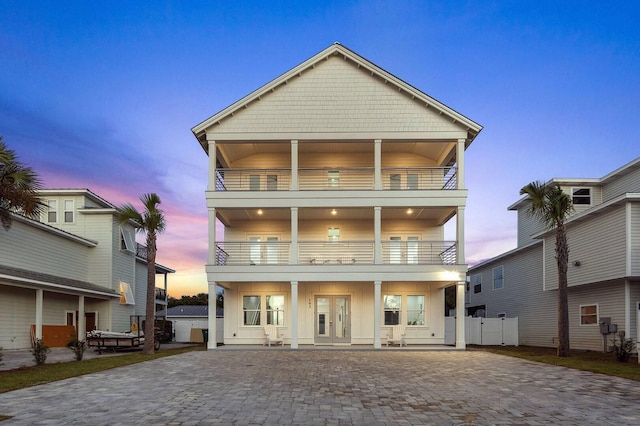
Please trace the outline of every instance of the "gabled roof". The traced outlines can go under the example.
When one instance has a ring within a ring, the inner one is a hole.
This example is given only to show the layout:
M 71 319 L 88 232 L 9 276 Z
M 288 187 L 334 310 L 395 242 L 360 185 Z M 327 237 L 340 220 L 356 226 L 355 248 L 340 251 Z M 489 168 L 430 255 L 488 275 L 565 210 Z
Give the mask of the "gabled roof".
M 208 317 L 208 305 L 179 305 L 167 309 L 167 317 Z
M 468 145 L 482 129 L 482 126 L 419 90 L 369 61 L 339 43 L 334 44 L 253 92 L 192 128 L 192 131 L 203 147 L 207 152 L 208 146 L 205 134 L 207 130 L 219 124 L 233 116 L 236 112 L 249 107 L 254 103 L 273 92 L 280 87 L 286 85 L 293 79 L 301 77 L 308 70 L 314 68 L 319 64 L 334 56 L 338 56 L 351 63 L 357 68 L 366 70 L 372 78 L 376 78 L 393 87 L 399 92 L 404 92 L 407 97 L 424 106 L 425 110 L 430 109 L 445 117 L 465 130 L 468 134 Z
M 90 190 L 85 188 L 61 188 L 59 189 L 45 189 L 39 190 L 39 195 L 81 195 L 91 199 L 99 205 L 100 205 L 104 208 L 111 209 L 115 209 L 116 206 L 99 196 Z

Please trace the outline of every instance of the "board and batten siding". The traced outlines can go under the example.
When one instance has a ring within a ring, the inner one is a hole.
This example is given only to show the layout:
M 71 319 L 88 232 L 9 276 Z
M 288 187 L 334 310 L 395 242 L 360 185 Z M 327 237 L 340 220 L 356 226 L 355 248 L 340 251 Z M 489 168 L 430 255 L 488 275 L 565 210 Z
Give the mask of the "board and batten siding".
M 567 227 L 567 237 L 569 248 L 568 287 L 625 277 L 626 273 L 626 217 L 625 208 L 621 206 L 593 217 L 588 221 L 573 224 L 569 223 Z M 558 284 L 557 269 L 555 255 L 555 233 L 551 232 L 545 238 L 545 286 L 546 290 L 557 289 Z M 573 262 L 579 262 L 581 266 L 575 266 Z
M 461 131 L 462 127 L 406 95 L 394 86 L 388 85 L 341 57 L 332 56 L 317 65 L 302 72 L 304 78 L 294 77 L 251 104 L 249 108 L 236 110 L 233 120 L 225 120 L 211 129 L 215 139 L 218 134 L 251 132 L 268 133 L 294 132 L 299 133 L 360 132 L 424 131 Z

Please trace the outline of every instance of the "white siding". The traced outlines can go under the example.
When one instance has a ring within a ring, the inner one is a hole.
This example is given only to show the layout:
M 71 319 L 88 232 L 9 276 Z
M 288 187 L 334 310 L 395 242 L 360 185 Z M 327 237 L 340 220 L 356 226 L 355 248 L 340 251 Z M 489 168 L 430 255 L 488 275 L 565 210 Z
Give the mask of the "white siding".
M 531 236 L 545 229 L 539 220 L 533 217 L 527 213 L 527 207 L 520 207 L 517 212 L 518 216 L 517 221 L 518 226 L 517 231 L 518 243 L 517 241 L 518 247 L 522 247 L 534 241 L 535 241 Z
M 629 206 L 631 213 L 630 233 L 627 237 L 630 243 L 630 259 L 631 263 L 630 268 L 631 272 L 631 276 L 640 276 L 640 203 L 631 203 Z
M 640 169 L 636 168 L 629 173 L 615 178 L 608 181 L 603 188 L 603 200 L 606 201 L 625 193 L 640 193 Z
M 0 347 L 6 350 L 25 348 L 30 347 L 30 326 L 34 323 L 36 302 L 35 290 L 4 286 L 0 283 Z

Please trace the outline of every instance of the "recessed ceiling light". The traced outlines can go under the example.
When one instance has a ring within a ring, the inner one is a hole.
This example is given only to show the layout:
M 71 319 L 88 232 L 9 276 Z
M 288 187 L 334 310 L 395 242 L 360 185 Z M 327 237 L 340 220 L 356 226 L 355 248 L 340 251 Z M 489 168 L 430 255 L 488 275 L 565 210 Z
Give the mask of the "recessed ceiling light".
M 262 209 L 258 209 L 257 213 L 258 215 L 262 215 L 263 213 Z
M 336 209 L 332 209 L 331 212 L 332 215 L 336 215 L 337 213 Z
M 407 214 L 412 214 L 413 212 L 414 211 L 410 208 L 408 209 L 407 210 Z

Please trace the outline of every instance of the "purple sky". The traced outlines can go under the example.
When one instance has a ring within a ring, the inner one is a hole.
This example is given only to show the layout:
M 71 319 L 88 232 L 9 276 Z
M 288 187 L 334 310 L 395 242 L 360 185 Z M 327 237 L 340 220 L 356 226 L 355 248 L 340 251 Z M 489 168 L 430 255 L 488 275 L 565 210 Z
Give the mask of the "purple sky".
M 279 1 L 275 7 L 264 1 L 221 2 L 203 1 L 164 2 L 0 1 L 0 134 L 21 159 L 39 172 L 47 187 L 88 188 L 115 204 L 135 202 L 142 193 L 158 192 L 169 221 L 167 231 L 159 239 L 158 262 L 178 270 L 170 279 L 170 293 L 175 296 L 207 291 L 205 273 L 207 234 L 205 198 L 207 158 L 190 131 L 193 126 L 337 41 L 393 74 L 484 126 L 484 130 L 467 151 L 467 185 L 470 191 L 466 216 L 467 262 L 474 263 L 516 247 L 516 216 L 505 209 L 519 198 L 519 189 L 529 182 L 557 177 L 600 177 L 640 156 L 640 140 L 634 127 L 640 118 L 640 3 L 635 1 L 592 2 L 586 1 Z

